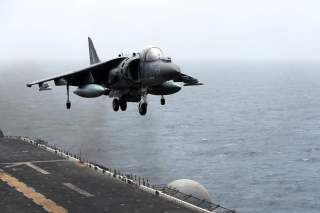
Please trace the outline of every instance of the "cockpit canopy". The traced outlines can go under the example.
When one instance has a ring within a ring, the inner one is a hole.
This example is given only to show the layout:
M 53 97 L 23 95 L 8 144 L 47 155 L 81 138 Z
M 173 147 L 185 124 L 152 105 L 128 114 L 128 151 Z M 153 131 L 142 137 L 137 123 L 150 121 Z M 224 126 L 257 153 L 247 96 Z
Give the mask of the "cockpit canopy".
M 148 61 L 154 61 L 158 60 L 163 57 L 164 57 L 164 55 L 161 49 L 157 47 L 152 47 L 148 49 L 147 50 L 145 56 L 145 60 Z

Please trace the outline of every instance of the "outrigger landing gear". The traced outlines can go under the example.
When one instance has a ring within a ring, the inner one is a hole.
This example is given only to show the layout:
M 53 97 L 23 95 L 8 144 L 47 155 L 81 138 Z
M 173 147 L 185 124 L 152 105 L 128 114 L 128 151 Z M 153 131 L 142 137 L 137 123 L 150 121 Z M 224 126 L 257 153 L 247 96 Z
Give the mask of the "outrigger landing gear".
M 67 97 L 66 108 L 69 109 L 71 108 L 71 104 L 69 96 L 69 84 L 67 84 Z
M 113 109 L 114 111 L 118 111 L 119 109 L 119 104 L 120 106 L 119 101 L 119 100 L 115 98 L 114 100 L 113 98 L 113 105 L 112 103 Z
M 70 109 L 71 107 L 71 102 L 69 101 L 67 101 L 66 104 L 67 109 Z
M 164 96 L 161 96 L 161 101 L 160 99 L 161 105 L 165 105 L 165 100 Z

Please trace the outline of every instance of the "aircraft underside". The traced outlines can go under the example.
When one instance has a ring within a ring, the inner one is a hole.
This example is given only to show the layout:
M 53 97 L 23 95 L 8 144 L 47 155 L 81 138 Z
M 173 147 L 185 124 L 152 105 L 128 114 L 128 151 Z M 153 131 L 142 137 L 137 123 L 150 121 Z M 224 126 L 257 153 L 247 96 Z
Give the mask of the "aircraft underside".
M 128 102 L 138 102 L 138 110 L 141 115 L 145 115 L 147 112 L 148 103 L 147 100 L 147 95 L 150 94 L 157 95 L 161 95 L 160 104 L 165 106 L 165 100 L 164 95 L 172 94 L 179 91 L 180 87 L 172 83 L 166 82 L 163 84 L 150 87 L 138 88 L 136 86 L 132 88 L 114 89 L 110 90 L 108 89 L 104 89 L 102 86 L 94 84 L 88 84 L 80 87 L 73 92 L 81 97 L 86 98 L 94 98 L 99 96 L 104 95 L 108 96 L 113 99 L 112 103 L 112 107 L 114 111 L 126 111 Z M 69 86 L 67 86 L 67 100 L 66 105 L 67 109 L 71 109 L 71 104 L 69 92 Z

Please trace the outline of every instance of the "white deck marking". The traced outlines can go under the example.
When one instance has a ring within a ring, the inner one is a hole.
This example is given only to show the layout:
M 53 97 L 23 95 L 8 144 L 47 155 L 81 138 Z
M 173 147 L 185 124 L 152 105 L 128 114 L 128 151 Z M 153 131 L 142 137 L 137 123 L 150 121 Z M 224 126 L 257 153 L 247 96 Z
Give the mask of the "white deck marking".
M 32 168 L 41 173 L 46 175 L 50 174 L 50 173 L 43 169 L 31 163 L 26 163 L 24 164 Z
M 22 165 L 23 164 L 10 164 L 12 165 L 8 165 L 2 168 L 10 168 Z
M 65 159 L 60 159 L 56 160 L 50 160 L 34 161 L 29 161 L 13 162 L 1 162 L 0 165 L 5 165 L 18 164 L 16 165 L 20 164 L 19 165 L 27 163 L 43 163 L 58 162 L 63 161 L 67 161 L 71 162 L 69 160 Z
M 78 192 L 78 193 L 87 197 L 92 197 L 95 195 L 88 193 L 90 192 L 84 191 L 86 190 L 81 189 L 78 187 L 70 183 L 63 183 L 63 185 L 74 191 Z
M 12 176 L 4 172 L 0 168 L 0 181 L 2 181 L 6 183 L 17 191 L 22 193 L 25 197 L 31 200 L 38 205 L 48 212 L 53 213 L 68 213 L 68 210 L 63 207 L 58 205 L 58 204 L 51 200 L 47 198 L 43 195 L 38 192 L 37 192 L 32 188 L 28 186 L 24 183 Z

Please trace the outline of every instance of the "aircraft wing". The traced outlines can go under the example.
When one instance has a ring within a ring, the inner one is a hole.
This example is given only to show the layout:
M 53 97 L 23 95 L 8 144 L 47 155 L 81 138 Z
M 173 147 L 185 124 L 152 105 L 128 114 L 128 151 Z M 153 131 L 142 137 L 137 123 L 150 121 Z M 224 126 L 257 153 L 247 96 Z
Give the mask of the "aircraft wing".
M 188 86 L 203 85 L 203 83 L 200 83 L 198 79 L 192 77 L 182 73 L 181 72 L 175 80 L 174 78 L 174 82 L 183 82 L 184 84 L 184 86 Z
M 27 87 L 33 87 L 31 86 L 38 84 L 40 87 L 44 82 L 54 81 L 56 86 L 65 85 L 68 83 L 71 86 L 80 86 L 88 83 L 88 78 L 92 83 L 103 84 L 110 70 L 116 66 L 123 60 L 127 57 L 119 57 L 114 59 L 107 61 L 95 64 L 83 69 L 60 75 L 45 79 L 32 82 L 27 84 Z

